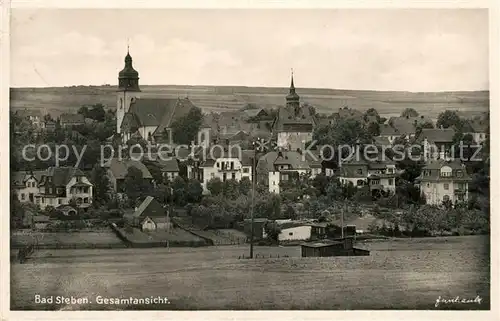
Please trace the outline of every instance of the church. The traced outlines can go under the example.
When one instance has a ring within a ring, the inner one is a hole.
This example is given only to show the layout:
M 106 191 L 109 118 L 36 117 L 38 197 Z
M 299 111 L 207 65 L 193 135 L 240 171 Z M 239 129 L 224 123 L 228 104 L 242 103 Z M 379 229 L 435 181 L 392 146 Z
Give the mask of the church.
M 317 120 L 315 116 L 308 107 L 300 105 L 300 97 L 296 92 L 293 75 L 292 72 L 291 80 L 291 84 L 289 89 L 289 93 L 286 97 L 286 105 L 280 108 L 272 126 L 273 134 L 277 139 L 277 146 L 282 149 L 287 150 L 295 150 L 304 148 L 304 144 L 312 140 L 313 132 L 314 129 L 317 124 Z
M 117 108 L 116 112 L 117 122 L 116 132 L 122 137 L 123 144 L 132 138 L 141 138 L 153 144 L 162 143 L 169 144 L 173 144 L 172 133 L 172 123 L 176 120 L 187 115 L 194 106 L 192 102 L 187 98 L 153 98 L 141 97 L 141 91 L 139 85 L 139 73 L 133 67 L 132 57 L 127 49 L 124 68 L 119 72 L 117 96 Z M 203 141 L 209 141 L 208 133 L 201 132 L 198 136 Z

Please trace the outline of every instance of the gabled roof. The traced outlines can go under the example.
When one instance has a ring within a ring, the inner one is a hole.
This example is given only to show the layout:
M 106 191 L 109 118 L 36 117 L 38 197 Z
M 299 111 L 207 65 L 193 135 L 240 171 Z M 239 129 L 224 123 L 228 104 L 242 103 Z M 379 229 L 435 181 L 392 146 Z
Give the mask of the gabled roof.
M 68 123 L 74 123 L 83 124 L 85 123 L 85 119 L 84 115 L 80 114 L 64 113 L 60 115 L 60 120 L 61 124 Z
M 145 165 L 141 162 L 136 160 L 128 159 L 119 160 L 116 158 L 111 159 L 106 165 L 112 173 L 115 179 L 124 179 L 128 173 L 128 168 L 134 167 L 140 170 L 143 174 L 143 178 L 148 179 L 152 178 L 151 174 Z
M 288 106 L 278 108 L 278 114 L 274 123 L 273 130 L 279 132 L 284 130 L 285 125 L 310 125 L 315 126 L 316 124 L 314 117 L 311 116 L 309 109 L 305 106 L 300 107 L 296 116 L 295 111 L 291 106 Z
M 442 181 L 446 182 L 453 181 L 470 181 L 471 178 L 466 169 L 459 160 L 452 160 L 448 161 L 446 160 L 440 159 L 431 161 L 422 169 L 421 175 L 416 178 L 417 181 Z M 441 177 L 440 172 L 441 168 L 446 166 L 449 167 L 455 172 L 451 176 Z M 461 171 L 462 174 L 459 178 L 456 174 L 456 171 Z M 425 171 L 429 171 L 429 175 L 424 175 Z
M 266 111 L 264 109 L 260 108 L 256 109 L 248 109 L 244 111 L 247 117 L 252 118 L 250 117 L 255 117 L 261 115 L 263 113 L 264 115 L 268 115 Z
M 471 120 L 467 121 L 464 125 L 463 132 L 478 133 L 486 133 L 489 125 L 488 121 L 484 120 L 474 119 L 476 120 Z
M 164 129 L 170 127 L 173 121 L 187 114 L 194 105 L 192 103 L 188 98 L 183 99 L 157 98 L 136 98 L 131 104 L 128 113 L 135 116 L 133 121 L 138 123 L 136 124 L 140 126 L 159 126 L 156 130 L 157 133 L 162 133 Z
M 417 143 L 422 143 L 426 138 L 429 143 L 451 143 L 455 134 L 455 130 L 450 128 L 442 129 L 430 129 L 424 128 L 418 136 L 416 140 Z
M 47 177 L 52 177 L 52 183 L 56 186 L 66 186 L 74 176 L 86 176 L 80 169 L 73 167 L 49 167 L 46 172 L 42 174 L 40 184 L 43 185 L 47 182 Z
M 136 209 L 132 215 L 135 217 L 140 217 L 150 204 L 154 199 L 152 196 L 147 196 L 137 209 Z
M 11 181 L 14 187 L 15 186 L 24 186 L 26 181 L 31 177 L 35 178 L 39 183 L 41 179 L 41 177 L 47 172 L 45 171 L 19 171 L 15 172 L 11 172 Z
M 309 169 L 311 166 L 307 160 L 307 156 L 304 156 L 300 153 L 296 151 L 284 151 L 280 152 L 272 151 L 264 155 L 259 159 L 257 167 L 259 172 L 264 172 L 275 171 L 274 165 L 290 165 L 292 169 L 298 170 L 299 169 Z
M 399 136 L 403 134 L 399 132 L 393 127 L 388 124 L 384 124 L 380 126 L 380 136 Z

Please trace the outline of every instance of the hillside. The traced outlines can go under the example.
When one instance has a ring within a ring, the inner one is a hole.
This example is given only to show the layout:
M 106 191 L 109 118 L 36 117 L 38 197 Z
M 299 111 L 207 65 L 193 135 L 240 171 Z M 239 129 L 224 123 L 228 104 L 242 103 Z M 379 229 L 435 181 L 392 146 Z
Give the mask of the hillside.
M 342 90 L 310 88 L 296 88 L 303 103 L 308 103 L 316 107 L 318 113 L 331 113 L 346 105 L 361 110 L 376 108 L 383 116 L 392 116 L 399 115 L 402 109 L 409 107 L 413 108 L 422 114 L 435 118 L 442 110 L 459 110 L 473 116 L 489 109 L 489 91 L 416 93 L 406 92 L 376 91 Z M 216 112 L 239 109 L 249 103 L 257 104 L 262 107 L 274 107 L 283 105 L 288 88 L 245 87 L 235 86 L 188 86 L 166 85 L 142 85 L 142 97 L 159 97 L 172 98 L 188 96 L 193 102 L 205 112 L 215 111 Z M 116 86 L 83 86 L 40 88 L 10 88 L 11 108 L 16 109 L 25 108 L 32 109 L 41 109 L 45 113 L 50 113 L 56 117 L 63 112 L 75 112 L 81 105 L 101 103 L 111 108 L 115 108 L 116 104 L 115 96 Z

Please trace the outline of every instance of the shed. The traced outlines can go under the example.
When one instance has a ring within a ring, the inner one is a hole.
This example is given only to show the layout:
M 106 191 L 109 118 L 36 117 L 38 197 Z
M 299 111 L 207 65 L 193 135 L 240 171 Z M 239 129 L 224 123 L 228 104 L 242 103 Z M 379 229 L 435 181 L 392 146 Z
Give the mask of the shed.
M 304 243 L 301 245 L 301 249 L 302 257 L 319 257 L 342 256 L 368 256 L 370 252 L 362 249 L 354 248 L 354 241 L 352 237 L 345 237 L 326 242 Z

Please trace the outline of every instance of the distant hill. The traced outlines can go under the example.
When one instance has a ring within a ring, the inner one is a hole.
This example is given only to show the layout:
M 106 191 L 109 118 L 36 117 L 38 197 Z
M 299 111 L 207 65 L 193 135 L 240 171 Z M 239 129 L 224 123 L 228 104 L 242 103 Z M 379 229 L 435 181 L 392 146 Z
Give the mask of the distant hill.
M 459 92 L 416 92 L 346 90 L 311 88 L 297 88 L 297 92 L 301 97 L 302 103 L 307 103 L 316 107 L 317 112 L 330 114 L 345 106 L 358 109 L 363 111 L 374 107 L 383 116 L 397 116 L 405 108 L 410 107 L 432 118 L 436 118 L 438 114 L 444 110 L 459 110 L 472 116 L 489 110 L 489 91 Z M 288 88 L 266 87 L 220 86 L 147 85 L 141 85 L 142 97 L 164 97 L 169 98 L 188 97 L 205 112 L 235 110 L 252 103 L 265 108 L 276 107 L 284 104 Z M 106 86 L 86 86 L 31 88 L 10 88 L 10 108 L 15 109 L 25 108 L 32 109 L 41 109 L 46 113 L 50 113 L 55 117 L 64 112 L 73 112 L 83 105 L 101 103 L 110 108 L 116 108 L 116 86 L 104 85 Z

